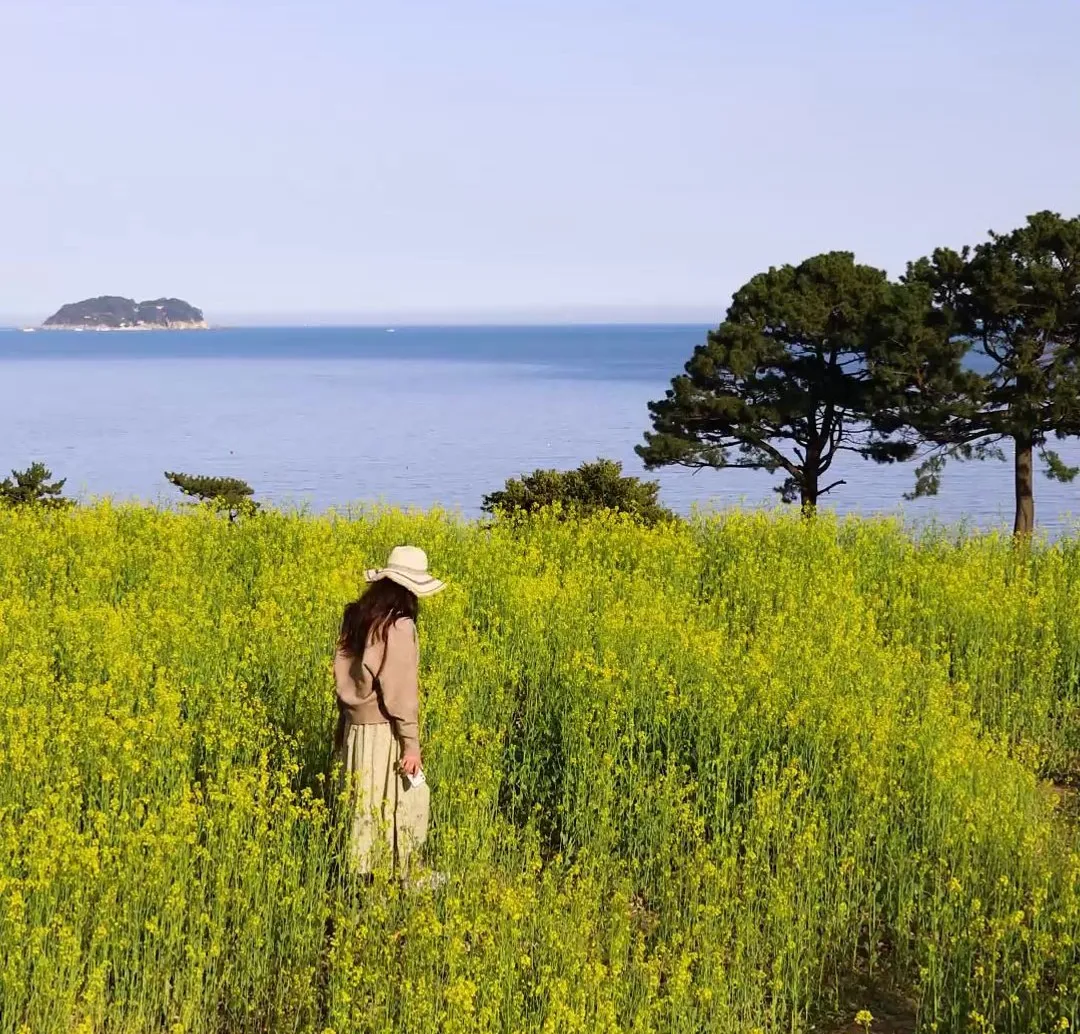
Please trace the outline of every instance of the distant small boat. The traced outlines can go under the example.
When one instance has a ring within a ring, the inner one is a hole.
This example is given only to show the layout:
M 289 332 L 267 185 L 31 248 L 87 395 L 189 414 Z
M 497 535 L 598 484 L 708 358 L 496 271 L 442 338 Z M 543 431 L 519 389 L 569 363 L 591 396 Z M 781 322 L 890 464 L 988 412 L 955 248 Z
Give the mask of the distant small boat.
M 34 327 L 25 327 L 20 329 L 25 333 L 30 333 L 35 332 L 36 328 Z
M 394 333 L 396 332 L 395 328 L 386 328 L 386 332 L 389 333 Z

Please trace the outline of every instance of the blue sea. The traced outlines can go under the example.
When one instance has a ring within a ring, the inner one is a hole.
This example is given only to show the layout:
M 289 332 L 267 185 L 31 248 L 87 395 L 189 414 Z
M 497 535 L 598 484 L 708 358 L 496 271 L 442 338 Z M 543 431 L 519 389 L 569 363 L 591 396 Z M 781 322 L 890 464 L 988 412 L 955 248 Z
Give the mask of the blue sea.
M 164 501 L 177 495 L 163 477 L 164 470 L 237 476 L 249 481 L 262 501 L 317 510 L 374 502 L 426 508 L 437 504 L 469 516 L 478 513 L 482 496 L 512 477 L 539 467 L 568 468 L 603 455 L 623 461 L 626 471 L 658 479 L 663 501 L 680 512 L 743 505 L 775 505 L 774 478 L 761 472 L 667 470 L 646 475 L 634 451 L 648 425 L 647 401 L 660 397 L 707 330 L 690 324 L 532 327 L 312 327 L 219 329 L 193 332 L 0 332 L 0 468 L 23 467 L 40 458 L 79 496 Z M 915 479 L 910 465 L 884 467 L 846 455 L 833 469 L 847 483 L 825 498 L 839 512 L 902 513 L 913 521 L 1012 526 L 1012 464 L 955 464 L 936 499 L 903 502 Z M 1052 533 L 1071 526 L 1080 488 L 1039 479 L 1036 488 L 1037 523 Z M 1062 455 L 1076 463 L 1080 449 L 1068 442 Z

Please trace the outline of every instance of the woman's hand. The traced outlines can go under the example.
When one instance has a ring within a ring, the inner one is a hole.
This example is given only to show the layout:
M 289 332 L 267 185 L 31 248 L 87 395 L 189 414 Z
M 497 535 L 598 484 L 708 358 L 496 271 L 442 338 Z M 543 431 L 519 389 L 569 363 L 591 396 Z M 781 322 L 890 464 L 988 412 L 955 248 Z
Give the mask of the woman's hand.
M 421 768 L 421 756 L 417 753 L 405 754 L 401 761 L 401 769 L 405 774 L 414 776 L 420 772 Z

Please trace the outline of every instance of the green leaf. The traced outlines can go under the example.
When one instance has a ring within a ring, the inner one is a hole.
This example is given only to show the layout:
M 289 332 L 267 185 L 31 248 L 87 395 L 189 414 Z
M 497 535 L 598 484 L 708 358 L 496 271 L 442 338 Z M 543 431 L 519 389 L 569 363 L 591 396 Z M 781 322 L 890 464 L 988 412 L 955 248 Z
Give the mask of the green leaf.
M 947 460 L 945 454 L 937 454 L 929 457 L 916 468 L 916 479 L 915 486 L 912 492 L 904 494 L 904 498 L 909 501 L 924 497 L 937 495 L 940 488 L 941 478 L 945 468 Z
M 1040 451 L 1042 458 L 1047 465 L 1046 474 L 1049 479 L 1065 483 L 1072 482 L 1080 471 L 1080 467 L 1066 465 L 1057 452 L 1052 450 L 1044 449 Z

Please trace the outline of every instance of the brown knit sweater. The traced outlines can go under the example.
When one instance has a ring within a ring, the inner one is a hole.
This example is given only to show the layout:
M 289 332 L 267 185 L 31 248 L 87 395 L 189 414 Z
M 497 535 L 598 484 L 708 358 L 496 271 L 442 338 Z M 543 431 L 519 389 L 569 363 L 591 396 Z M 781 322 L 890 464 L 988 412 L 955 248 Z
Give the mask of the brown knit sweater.
M 402 617 L 387 629 L 385 640 L 380 642 L 369 641 L 362 657 L 355 657 L 339 651 L 335 654 L 334 667 L 337 701 L 340 713 L 339 736 L 343 734 L 345 725 L 391 723 L 405 755 L 419 754 L 418 721 L 419 705 L 418 674 L 419 654 L 417 630 L 412 620 Z

